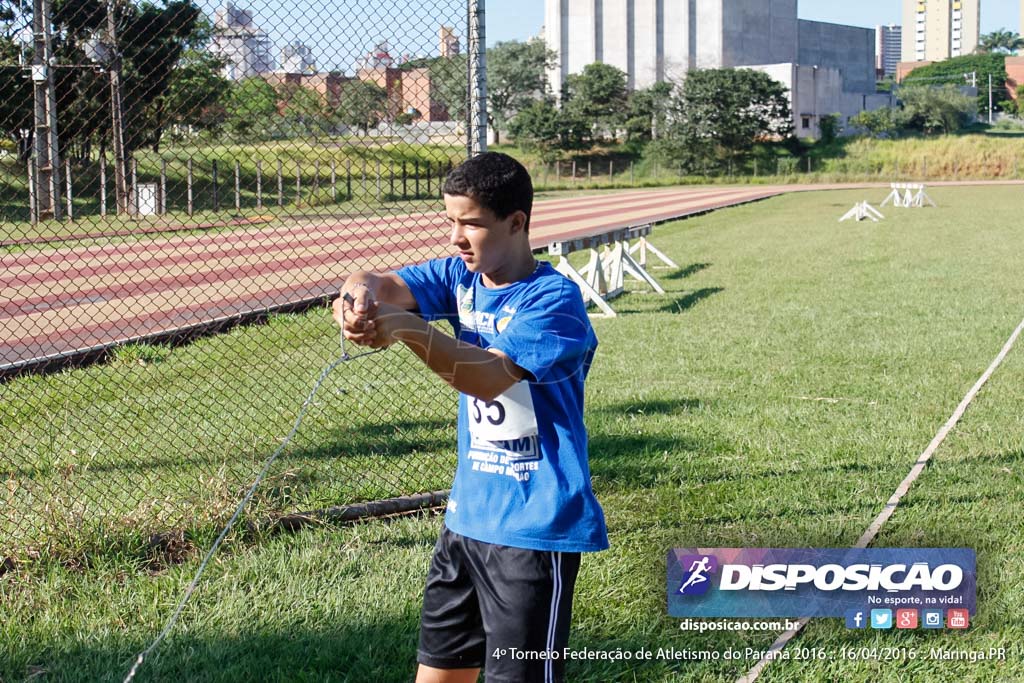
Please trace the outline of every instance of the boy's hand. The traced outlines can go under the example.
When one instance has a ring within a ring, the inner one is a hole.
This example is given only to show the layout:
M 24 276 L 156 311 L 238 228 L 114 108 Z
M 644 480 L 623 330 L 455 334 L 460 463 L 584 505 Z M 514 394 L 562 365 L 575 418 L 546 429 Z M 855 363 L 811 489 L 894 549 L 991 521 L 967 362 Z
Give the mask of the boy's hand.
M 371 321 L 376 336 L 372 344 L 375 348 L 388 346 L 399 340 L 398 336 L 402 331 L 422 328 L 424 324 L 419 317 L 395 305 L 381 303 L 377 305 L 374 317 Z
M 377 334 L 375 320 L 379 305 L 373 298 L 370 288 L 360 283 L 349 286 L 347 282 L 341 291 L 341 295 L 333 302 L 333 318 L 342 328 L 345 338 L 359 345 L 376 347 Z

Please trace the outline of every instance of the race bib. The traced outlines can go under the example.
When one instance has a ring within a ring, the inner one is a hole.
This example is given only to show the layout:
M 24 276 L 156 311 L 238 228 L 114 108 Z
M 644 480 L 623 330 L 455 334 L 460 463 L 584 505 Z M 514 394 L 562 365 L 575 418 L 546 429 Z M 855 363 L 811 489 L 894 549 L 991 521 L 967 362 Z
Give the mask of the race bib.
M 538 427 L 529 382 L 522 380 L 491 401 L 487 401 L 466 395 L 469 427 L 472 436 L 477 440 L 494 442 L 517 439 L 538 435 Z

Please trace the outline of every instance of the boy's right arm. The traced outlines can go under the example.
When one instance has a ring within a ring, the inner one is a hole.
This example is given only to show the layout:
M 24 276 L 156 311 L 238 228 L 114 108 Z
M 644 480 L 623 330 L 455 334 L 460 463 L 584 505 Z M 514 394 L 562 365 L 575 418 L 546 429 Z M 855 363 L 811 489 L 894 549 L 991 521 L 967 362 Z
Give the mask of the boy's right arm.
M 378 303 L 387 303 L 409 311 L 416 311 L 418 307 L 415 298 L 404 280 L 394 273 L 376 273 L 368 271 L 360 271 L 349 276 L 341 288 L 340 295 L 333 303 L 333 318 L 343 328 L 346 338 L 358 344 L 371 344 L 375 335 L 373 317 L 375 316 Z

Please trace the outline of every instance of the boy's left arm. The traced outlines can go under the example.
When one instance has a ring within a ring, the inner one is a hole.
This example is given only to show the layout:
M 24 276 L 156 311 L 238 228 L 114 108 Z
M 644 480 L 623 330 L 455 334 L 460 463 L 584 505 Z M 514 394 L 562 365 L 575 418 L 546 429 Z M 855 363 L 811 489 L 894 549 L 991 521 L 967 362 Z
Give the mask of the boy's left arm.
M 454 388 L 462 393 L 490 402 L 525 377 L 526 373 L 505 354 L 497 349 L 486 349 L 460 341 L 440 331 L 417 315 L 388 304 L 380 304 L 376 316 L 376 337 L 374 346 L 384 346 L 397 341 L 404 343 L 436 374 Z

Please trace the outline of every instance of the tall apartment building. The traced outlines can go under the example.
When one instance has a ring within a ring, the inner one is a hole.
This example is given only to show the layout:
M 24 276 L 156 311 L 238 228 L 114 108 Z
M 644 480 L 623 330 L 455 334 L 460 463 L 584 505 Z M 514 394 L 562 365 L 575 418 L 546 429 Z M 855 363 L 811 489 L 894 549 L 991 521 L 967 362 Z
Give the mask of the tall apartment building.
M 274 63 L 271 53 L 272 44 L 266 32 L 254 24 L 252 12 L 238 7 L 229 1 L 214 13 L 214 32 L 210 52 L 226 60 L 223 73 L 226 78 L 234 80 L 260 75 L 272 71 Z
M 902 44 L 902 27 L 895 25 L 884 26 L 880 25 L 876 29 L 876 71 L 878 76 L 882 77 L 895 75 L 898 64 L 901 60 Z
M 977 47 L 980 35 L 980 0 L 903 0 L 902 62 L 940 61 L 954 57 L 972 54 Z

